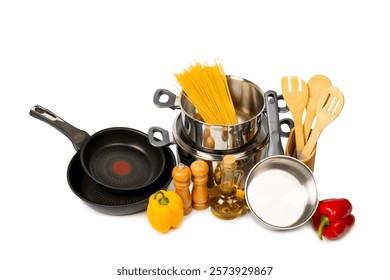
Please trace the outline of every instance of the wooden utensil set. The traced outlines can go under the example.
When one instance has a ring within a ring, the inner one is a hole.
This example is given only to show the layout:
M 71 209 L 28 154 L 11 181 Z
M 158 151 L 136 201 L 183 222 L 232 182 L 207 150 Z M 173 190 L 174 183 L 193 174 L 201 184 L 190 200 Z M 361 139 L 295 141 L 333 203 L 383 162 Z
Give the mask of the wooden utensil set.
M 318 139 L 325 127 L 335 119 L 340 113 L 344 105 L 344 97 L 342 93 L 338 88 L 333 86 L 328 78 L 323 75 L 318 74 L 310 78 L 307 84 L 301 79 L 295 76 L 284 76 L 281 81 L 282 93 L 284 99 L 291 113 L 294 120 L 295 126 L 296 158 L 303 160 L 310 157 L 316 146 Z

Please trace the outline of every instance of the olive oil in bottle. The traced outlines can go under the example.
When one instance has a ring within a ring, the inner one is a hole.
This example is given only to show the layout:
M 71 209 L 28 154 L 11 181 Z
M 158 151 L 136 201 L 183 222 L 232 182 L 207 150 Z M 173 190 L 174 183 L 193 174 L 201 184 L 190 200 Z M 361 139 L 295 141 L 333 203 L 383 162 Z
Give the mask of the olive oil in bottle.
M 237 166 L 235 158 L 233 155 L 226 155 L 223 159 L 221 166 L 221 178 L 220 183 L 215 186 L 210 192 L 209 197 L 209 201 L 212 213 L 217 217 L 223 219 L 228 220 L 233 219 L 241 215 L 245 207 L 245 200 L 241 188 L 235 184 L 235 181 Z

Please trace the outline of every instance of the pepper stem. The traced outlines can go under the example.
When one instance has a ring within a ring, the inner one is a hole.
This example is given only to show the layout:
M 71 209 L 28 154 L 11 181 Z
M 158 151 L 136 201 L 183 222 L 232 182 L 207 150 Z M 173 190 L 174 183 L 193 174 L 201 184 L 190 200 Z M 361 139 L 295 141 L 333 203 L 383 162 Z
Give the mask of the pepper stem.
M 160 194 L 163 196 L 159 199 L 159 203 L 162 205 L 167 205 L 169 202 L 168 196 L 167 198 L 162 191 L 159 191 L 155 193 L 154 198 L 155 199 L 157 199 L 157 195 Z
M 323 239 L 323 234 L 322 234 L 324 227 L 329 226 L 330 224 L 330 222 L 328 217 L 324 215 L 322 215 L 321 218 L 321 222 L 318 229 L 318 235 L 321 240 Z

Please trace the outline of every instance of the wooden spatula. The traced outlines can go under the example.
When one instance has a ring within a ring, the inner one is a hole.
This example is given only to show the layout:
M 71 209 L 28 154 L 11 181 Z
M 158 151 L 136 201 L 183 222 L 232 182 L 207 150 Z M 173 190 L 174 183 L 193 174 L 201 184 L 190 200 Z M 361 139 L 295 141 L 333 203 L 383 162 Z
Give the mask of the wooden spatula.
M 296 153 L 297 157 L 300 155 L 305 143 L 303 128 L 303 123 L 302 119 L 306 106 L 308 98 L 308 88 L 306 83 L 302 80 L 295 76 L 291 76 L 290 79 L 287 77 L 282 77 L 282 94 L 285 101 L 292 115 L 295 124 L 296 148 Z M 298 85 L 301 84 L 301 87 Z
M 306 107 L 306 112 L 304 124 L 303 126 L 304 128 L 305 144 L 308 139 L 316 113 L 317 105 L 320 94 L 323 90 L 331 86 L 332 86 L 331 81 L 324 75 L 319 74 L 315 75 L 308 80 L 307 85 L 309 90 L 309 94 L 308 101 Z
M 344 105 L 344 97 L 341 91 L 336 87 L 328 87 L 322 91 L 318 100 L 315 125 L 301 154 L 299 157 L 300 161 L 310 156 L 313 151 L 315 147 L 319 137 L 325 127 L 335 119 L 340 113 Z

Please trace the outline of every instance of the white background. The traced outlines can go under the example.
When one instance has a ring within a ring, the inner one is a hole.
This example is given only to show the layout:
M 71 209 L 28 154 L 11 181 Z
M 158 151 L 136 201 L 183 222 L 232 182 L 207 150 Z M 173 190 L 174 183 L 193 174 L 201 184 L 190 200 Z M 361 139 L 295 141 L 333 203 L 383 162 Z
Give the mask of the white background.
M 89 1 L 0 1 L 0 42 L 1 154 L 0 237 L 1 279 L 119 279 L 115 272 L 120 267 L 165 268 L 197 268 L 208 271 L 211 266 L 273 266 L 272 274 L 263 279 L 343 279 L 364 278 L 377 279 L 388 274 L 385 260 L 389 247 L 387 214 L 389 187 L 387 162 L 389 150 L 386 138 L 389 97 L 389 19 L 386 1 L 212 1 L 208 0 L 186 1 Z M 272 89 L 280 92 L 280 78 L 285 75 L 296 75 L 305 80 L 318 73 L 326 75 L 345 94 L 345 105 L 341 115 L 322 133 L 318 147 L 315 174 L 319 183 L 321 199 L 344 196 L 352 202 L 357 223 L 348 234 L 338 241 L 319 240 L 310 224 L 289 232 L 275 232 L 264 228 L 248 214 L 229 222 L 217 219 L 207 210 L 186 216 L 180 228 L 163 235 L 153 230 L 147 220 L 145 212 L 134 215 L 118 217 L 100 214 L 91 209 L 75 196 L 67 185 L 66 168 L 75 151 L 67 138 L 49 126 L 29 116 L 29 107 L 40 103 L 72 124 L 91 133 L 113 126 L 127 126 L 146 132 L 150 126 L 158 125 L 170 131 L 177 111 L 156 108 L 152 101 L 153 92 L 162 86 L 178 93 L 173 74 L 182 70 L 196 59 L 212 61 L 216 56 L 223 61 L 226 73 L 247 78 L 266 90 Z M 202 279 L 228 279 L 232 277 L 204 275 Z M 254 279 L 260 277 L 238 275 L 238 279 Z M 157 279 L 140 275 L 138 279 Z

